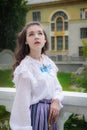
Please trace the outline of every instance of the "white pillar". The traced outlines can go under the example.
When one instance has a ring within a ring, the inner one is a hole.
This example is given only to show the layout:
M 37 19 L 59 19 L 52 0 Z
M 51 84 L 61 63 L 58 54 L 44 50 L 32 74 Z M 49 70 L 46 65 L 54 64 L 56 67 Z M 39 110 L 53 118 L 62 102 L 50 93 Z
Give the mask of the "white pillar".
M 87 113 L 85 113 L 84 116 L 86 123 L 87 121 Z
M 64 124 L 65 122 L 69 117 L 72 113 L 66 112 L 63 111 L 63 108 L 60 112 L 58 120 L 58 130 L 64 130 Z

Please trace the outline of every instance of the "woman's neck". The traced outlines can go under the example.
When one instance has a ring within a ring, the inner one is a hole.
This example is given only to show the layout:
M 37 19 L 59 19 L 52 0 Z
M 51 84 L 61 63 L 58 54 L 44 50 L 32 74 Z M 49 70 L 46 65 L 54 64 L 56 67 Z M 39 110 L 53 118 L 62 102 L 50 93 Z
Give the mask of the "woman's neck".
M 39 60 L 37 61 L 41 61 L 42 58 L 41 53 L 37 52 L 38 53 L 32 52 L 34 53 L 30 53 L 29 56 L 30 56 L 34 59 Z

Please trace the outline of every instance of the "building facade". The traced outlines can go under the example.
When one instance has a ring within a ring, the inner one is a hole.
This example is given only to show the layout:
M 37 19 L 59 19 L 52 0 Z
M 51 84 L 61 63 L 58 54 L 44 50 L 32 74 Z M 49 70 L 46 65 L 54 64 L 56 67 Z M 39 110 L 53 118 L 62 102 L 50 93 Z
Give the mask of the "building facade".
M 49 41 L 49 48 L 48 55 L 58 64 L 62 67 L 63 64 L 68 66 L 69 67 L 68 65 L 73 65 L 74 69 L 74 70 L 78 68 L 78 65 L 81 66 L 84 64 L 84 58 L 82 54 L 82 49 L 83 45 L 82 43 L 82 39 L 86 39 L 87 41 L 87 0 L 42 0 L 29 0 L 28 5 L 30 7 L 30 11 L 27 14 L 26 20 L 27 22 L 32 21 L 40 21 L 43 25 L 47 34 Z M 77 66 L 75 69 L 75 65 Z M 70 70 L 73 71 L 73 69 Z M 65 68 L 66 70 L 66 67 Z

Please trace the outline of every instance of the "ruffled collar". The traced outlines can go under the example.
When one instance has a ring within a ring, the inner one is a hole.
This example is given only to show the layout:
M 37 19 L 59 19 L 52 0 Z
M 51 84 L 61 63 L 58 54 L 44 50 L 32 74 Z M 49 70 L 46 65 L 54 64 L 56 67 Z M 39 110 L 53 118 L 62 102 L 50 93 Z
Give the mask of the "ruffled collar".
M 36 63 L 40 65 L 40 64 L 44 64 L 45 60 L 44 56 L 45 58 L 45 55 L 43 54 L 40 56 L 42 57 L 40 61 L 31 57 L 31 56 L 28 55 L 24 58 L 30 59 L 28 60 L 32 63 L 35 63 L 36 65 Z

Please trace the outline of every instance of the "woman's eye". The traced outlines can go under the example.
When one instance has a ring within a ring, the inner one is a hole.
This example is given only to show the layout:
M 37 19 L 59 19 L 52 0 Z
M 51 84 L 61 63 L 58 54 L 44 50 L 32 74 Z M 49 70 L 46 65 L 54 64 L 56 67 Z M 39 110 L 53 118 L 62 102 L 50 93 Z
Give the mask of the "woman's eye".
M 30 34 L 29 35 L 29 36 L 33 36 L 35 34 L 32 33 Z
M 43 35 L 43 33 L 41 32 L 37 33 L 40 35 Z

